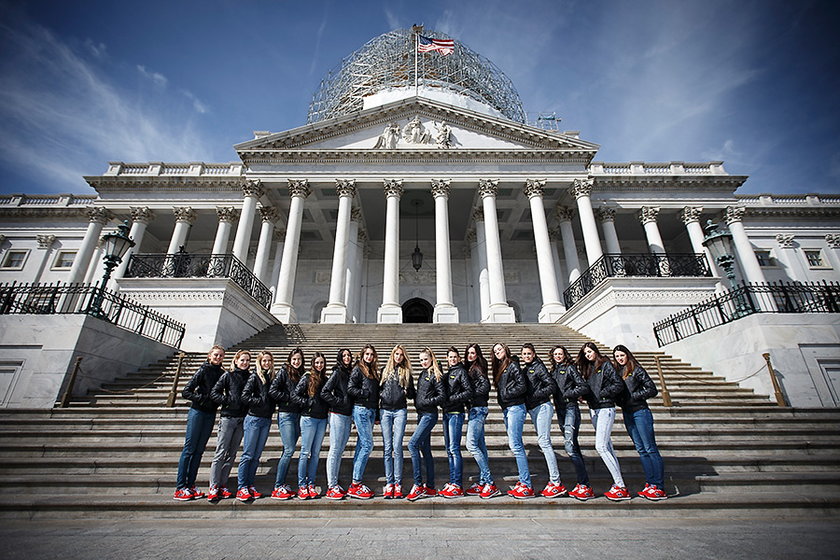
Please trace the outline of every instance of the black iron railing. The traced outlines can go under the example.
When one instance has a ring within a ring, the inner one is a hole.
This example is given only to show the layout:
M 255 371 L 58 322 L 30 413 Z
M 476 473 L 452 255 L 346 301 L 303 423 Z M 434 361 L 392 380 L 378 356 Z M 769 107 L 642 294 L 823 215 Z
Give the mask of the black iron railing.
M 666 254 L 605 254 L 580 275 L 563 293 L 566 307 L 570 308 L 607 278 L 612 277 L 681 277 L 694 276 L 698 277 L 711 276 L 707 262 L 703 254 L 681 254 L 670 253 Z
M 181 252 L 173 254 L 132 254 L 125 274 L 126 278 L 229 278 L 264 307 L 268 309 L 271 303 L 271 292 L 243 263 L 231 254 L 195 254 Z
M 840 313 L 840 283 L 833 282 L 813 283 L 778 283 L 744 284 L 685 309 L 654 324 L 654 333 L 660 347 L 715 327 L 755 313 Z
M 148 307 L 135 302 L 119 294 L 95 285 L 62 283 L 48 284 L 20 284 L 14 283 L 0 285 L 0 314 L 85 314 L 97 317 L 129 331 L 174 347 L 179 347 L 184 336 L 185 325 Z

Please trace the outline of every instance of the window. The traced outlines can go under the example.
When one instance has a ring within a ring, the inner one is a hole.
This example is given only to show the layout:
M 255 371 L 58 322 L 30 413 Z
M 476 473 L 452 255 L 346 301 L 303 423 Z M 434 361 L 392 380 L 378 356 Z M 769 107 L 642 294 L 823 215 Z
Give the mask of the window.
M 70 269 L 75 259 L 76 252 L 72 251 L 60 251 L 57 256 L 54 263 L 53 268 L 56 269 Z
M 804 253 L 809 266 L 810 268 L 827 267 L 822 257 L 820 250 L 805 250 Z
M 11 270 L 21 270 L 25 264 L 29 251 L 27 250 L 9 250 L 4 257 L 0 268 Z
M 757 259 L 760 266 L 765 267 L 769 267 L 774 265 L 774 263 L 769 250 L 756 250 L 755 255 Z

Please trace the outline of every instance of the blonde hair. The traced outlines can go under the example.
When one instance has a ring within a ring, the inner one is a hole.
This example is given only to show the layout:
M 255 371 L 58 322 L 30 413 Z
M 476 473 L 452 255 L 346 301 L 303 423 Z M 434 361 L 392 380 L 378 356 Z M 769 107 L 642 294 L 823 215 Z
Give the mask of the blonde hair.
M 387 380 L 392 377 L 397 377 L 401 387 L 406 388 L 408 387 L 412 374 L 412 367 L 407 353 L 404 347 L 398 344 L 392 350 L 381 377 L 380 384 L 384 385 Z M 394 356 L 398 349 L 402 351 L 403 359 L 401 364 L 396 364 Z
M 273 355 L 269 350 L 264 350 L 258 353 L 256 361 L 256 370 L 257 374 L 261 377 L 264 383 L 268 383 L 273 379 L 274 375 L 274 360 Z M 263 369 L 261 362 L 262 356 L 269 356 L 271 360 L 271 366 L 267 369 Z
M 230 371 L 234 371 L 236 368 L 236 363 L 238 359 L 241 355 L 247 354 L 250 359 L 251 355 L 251 354 L 249 350 L 240 350 L 235 353 L 235 354 L 231 362 Z
M 420 354 L 426 354 L 430 357 L 431 365 L 428 369 L 432 370 L 434 374 L 437 381 L 441 380 L 443 374 L 438 365 L 438 362 L 433 351 L 428 347 L 424 347 L 420 352 Z
M 225 351 L 225 348 L 220 345 L 213 345 L 209 351 L 208 350 L 207 358 L 209 359 L 214 350 L 220 350 L 224 355 Z

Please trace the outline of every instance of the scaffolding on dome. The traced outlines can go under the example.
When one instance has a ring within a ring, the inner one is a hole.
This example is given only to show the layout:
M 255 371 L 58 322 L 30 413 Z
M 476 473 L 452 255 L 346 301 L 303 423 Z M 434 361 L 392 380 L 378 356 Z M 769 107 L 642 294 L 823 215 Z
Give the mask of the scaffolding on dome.
M 373 39 L 344 59 L 323 79 L 311 102 L 307 122 L 312 123 L 360 111 L 364 104 L 364 97 L 389 88 L 415 88 L 415 33 L 411 28 L 390 31 Z M 418 57 L 417 84 L 423 88 L 438 88 L 455 92 L 490 106 L 512 121 L 525 123 L 526 117 L 520 98 L 509 78 L 489 60 L 455 40 L 455 52 L 445 57 L 436 52 L 420 53 Z M 450 39 L 446 35 L 430 31 L 423 31 L 424 36 L 439 39 Z

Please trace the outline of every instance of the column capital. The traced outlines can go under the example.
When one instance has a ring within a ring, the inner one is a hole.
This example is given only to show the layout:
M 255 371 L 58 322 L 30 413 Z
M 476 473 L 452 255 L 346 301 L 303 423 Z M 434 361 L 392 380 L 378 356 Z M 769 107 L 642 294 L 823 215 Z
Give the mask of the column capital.
M 574 216 L 574 212 L 573 209 L 563 206 L 558 205 L 555 210 L 556 214 L 558 218 L 561 222 L 567 221 L 571 222 Z
M 46 234 L 37 234 L 36 238 L 39 249 L 50 249 L 56 239 L 56 235 Z
M 702 207 L 693 207 L 687 206 L 680 212 L 679 216 L 685 225 L 687 225 L 693 222 L 699 222 L 703 209 Z
M 525 185 L 523 191 L 526 196 L 530 199 L 536 196 L 543 196 L 544 190 L 547 180 L 543 179 L 542 180 L 532 179 L 526 179 Z
M 830 233 L 825 235 L 825 239 L 831 249 L 840 249 L 840 233 Z
M 105 225 L 114 217 L 113 213 L 107 208 L 99 206 L 91 206 L 86 209 L 90 222 Z
M 272 236 L 274 242 L 284 242 L 285 240 L 286 232 L 285 228 L 281 227 L 276 227 L 274 231 Z
M 746 207 L 727 206 L 725 210 L 724 218 L 727 224 L 728 225 L 734 222 L 741 222 L 746 210 Z
M 176 223 L 182 222 L 190 224 L 190 225 L 194 223 L 197 216 L 193 208 L 189 207 L 174 207 L 173 210 L 175 217 Z
M 467 232 L 465 239 L 470 244 L 476 242 L 477 238 L 476 228 L 470 228 Z
M 296 197 L 307 198 L 311 194 L 311 190 L 309 187 L 307 179 L 297 180 L 288 179 L 288 187 L 289 193 L 292 198 Z
M 498 189 L 499 179 L 479 179 L 479 193 L 482 199 L 488 197 L 495 197 Z
M 268 206 L 264 206 L 258 208 L 262 222 L 274 222 L 277 218 L 277 212 L 276 208 Z
M 782 248 L 794 248 L 794 238 L 795 238 L 794 234 L 784 234 L 780 233 L 775 236 L 776 240 Z
M 478 207 L 473 209 L 472 214 L 472 219 L 476 222 L 483 222 L 484 220 L 484 212 L 482 207 Z
M 234 221 L 238 218 L 239 214 L 239 210 L 233 207 L 217 207 L 216 210 L 219 222 L 226 222 L 230 223 Z
M 549 237 L 551 241 L 557 241 L 562 240 L 562 233 L 559 227 L 555 226 L 548 230 Z
M 640 221 L 642 225 L 653 222 L 655 223 L 660 209 L 659 207 L 645 206 L 640 208 L 638 215 Z
M 616 209 L 609 207 L 598 207 L 594 212 L 597 218 L 603 222 L 615 222 Z
M 403 180 L 401 179 L 396 180 L 392 179 L 384 179 L 384 189 L 386 197 L 392 197 L 390 196 L 400 197 L 403 193 Z
M 264 193 L 261 182 L 258 178 L 254 180 L 246 180 L 242 188 L 242 192 L 244 197 L 253 197 L 258 199 L 262 197 Z
M 363 217 L 361 209 L 358 207 L 352 207 L 350 217 L 351 221 L 361 224 Z
M 589 197 L 594 187 L 594 178 L 588 178 L 584 179 L 578 178 L 573 180 L 572 186 L 570 187 L 569 192 L 577 199 L 584 197 Z
M 132 221 L 142 223 L 148 225 L 155 218 L 155 214 L 150 208 L 146 207 L 130 207 L 130 212 Z
M 339 197 L 355 197 L 356 193 L 355 179 L 336 179 L 336 191 Z
M 431 191 L 435 199 L 440 196 L 448 198 L 450 189 L 451 179 L 443 179 L 439 180 L 431 179 Z

